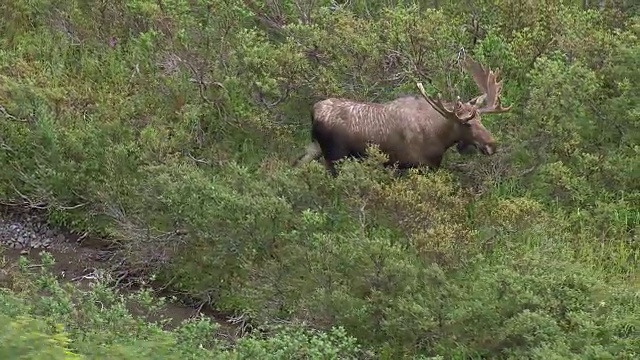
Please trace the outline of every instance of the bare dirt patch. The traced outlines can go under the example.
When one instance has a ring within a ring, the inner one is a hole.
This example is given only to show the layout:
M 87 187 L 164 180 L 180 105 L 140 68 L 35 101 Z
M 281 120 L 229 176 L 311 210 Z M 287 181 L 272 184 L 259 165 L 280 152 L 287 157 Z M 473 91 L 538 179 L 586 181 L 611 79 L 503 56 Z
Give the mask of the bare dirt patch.
M 112 244 L 104 240 L 76 234 L 62 229 L 56 229 L 46 223 L 42 215 L 32 210 L 15 207 L 0 206 L 0 255 L 6 259 L 4 270 L 9 271 L 16 266 L 20 257 L 24 256 L 33 264 L 39 264 L 41 260 L 40 253 L 45 250 L 56 260 L 50 270 L 62 282 L 73 283 L 79 290 L 88 290 L 101 273 L 108 272 L 115 278 L 121 280 L 128 272 L 122 268 L 124 262 L 116 256 L 116 250 Z M 132 314 L 145 317 L 149 321 L 170 320 L 165 327 L 169 329 L 177 327 L 185 320 L 200 316 L 206 316 L 221 325 L 219 333 L 224 339 L 236 339 L 241 331 L 240 326 L 231 324 L 228 316 L 219 313 L 207 307 L 195 304 L 190 306 L 179 302 L 168 302 L 160 309 L 152 314 L 146 313 L 134 304 L 130 304 L 129 309 Z M 136 290 L 137 286 L 121 285 L 117 281 L 113 289 L 122 294 L 129 294 Z M 153 289 L 157 296 L 172 296 L 167 290 Z M 120 268 L 119 272 L 113 271 Z

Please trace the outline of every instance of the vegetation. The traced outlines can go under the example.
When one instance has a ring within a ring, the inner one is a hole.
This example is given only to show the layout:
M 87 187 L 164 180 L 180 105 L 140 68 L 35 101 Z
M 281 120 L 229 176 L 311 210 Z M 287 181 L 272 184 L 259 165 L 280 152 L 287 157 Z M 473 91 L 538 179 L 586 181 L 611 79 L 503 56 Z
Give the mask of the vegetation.
M 20 285 L 12 292 L 0 291 L 0 354 L 9 358 L 38 359 L 145 359 L 201 359 L 205 358 L 224 359 L 255 358 L 270 359 L 289 358 L 293 355 L 325 358 L 336 355 L 353 358 L 359 350 L 354 339 L 347 336 L 342 328 L 336 328 L 327 333 L 316 335 L 305 329 L 293 326 L 288 328 L 270 327 L 272 335 L 264 340 L 253 337 L 240 338 L 231 350 L 216 334 L 220 326 L 205 318 L 192 320 L 169 332 L 163 330 L 169 319 L 147 324 L 143 318 L 132 316 L 128 309 L 134 305 L 148 315 L 154 316 L 167 299 L 155 300 L 147 289 L 125 296 L 116 295 L 108 286 L 108 277 L 101 279 L 90 291 L 82 292 L 69 284 L 61 285 L 49 271 L 54 259 L 44 252 L 40 269 L 34 272 L 34 265 L 21 260 L 15 271 L 11 271 L 10 281 Z
M 272 2 L 151 0 L 109 1 L 4 0 L 0 6 L 0 199 L 5 203 L 46 207 L 50 222 L 118 242 L 129 266 L 173 289 L 208 302 L 217 309 L 249 317 L 254 325 L 289 324 L 258 337 L 257 332 L 229 347 L 213 339 L 216 325 L 197 321 L 170 332 L 131 316 L 104 283 L 86 294 L 60 286 L 45 272 L 33 275 L 26 266 L 0 295 L 0 354 L 13 358 L 230 358 L 372 358 L 633 359 L 640 353 L 640 284 L 637 270 L 640 257 L 640 15 L 636 5 L 624 1 L 596 3 L 554 0 L 477 0 L 472 7 L 460 1 L 350 1 L 345 6 L 333 1 L 281 0 Z M 385 101 L 416 90 L 415 81 L 431 82 L 428 92 L 467 98 L 477 95 L 474 83 L 459 67 L 460 48 L 484 64 L 502 69 L 504 104 L 515 106 L 510 113 L 482 118 L 501 145 L 495 156 L 447 154 L 443 170 L 397 178 L 380 167 L 381 153 L 363 162 L 344 161 L 338 178 L 331 180 L 318 162 L 297 169 L 289 166 L 309 142 L 310 106 L 316 101 L 333 95 L 368 101 Z

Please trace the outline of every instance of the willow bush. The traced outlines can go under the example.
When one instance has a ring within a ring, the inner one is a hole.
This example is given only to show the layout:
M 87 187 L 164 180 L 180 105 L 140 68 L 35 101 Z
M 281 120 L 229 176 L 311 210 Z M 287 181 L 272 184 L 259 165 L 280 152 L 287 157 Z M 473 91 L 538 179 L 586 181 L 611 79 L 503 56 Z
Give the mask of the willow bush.
M 508 0 L 480 1 L 472 8 L 457 2 L 388 2 L 377 4 L 292 0 L 264 3 L 249 1 L 164 1 L 69 2 L 6 0 L 1 6 L 0 70 L 0 198 L 6 203 L 47 207 L 50 222 L 118 241 L 130 265 L 176 290 L 209 302 L 217 309 L 249 316 L 256 323 L 301 322 L 320 331 L 340 326 L 376 357 L 495 357 L 500 358 L 599 357 L 633 358 L 638 352 L 637 280 L 639 204 L 638 171 L 640 20 L 631 7 L 609 7 L 603 10 L 557 0 L 545 0 L 543 6 Z M 469 76 L 462 71 L 460 60 L 465 53 L 502 72 L 504 105 L 514 104 L 512 112 L 482 119 L 501 144 L 495 156 L 447 154 L 444 168 L 424 174 L 413 172 L 399 179 L 380 166 L 382 153 L 363 162 L 344 161 L 338 179 L 329 178 L 319 163 L 295 169 L 289 165 L 310 140 L 310 110 L 313 102 L 334 95 L 365 101 L 385 101 L 415 91 L 415 81 L 424 81 L 432 93 L 469 98 L 479 93 Z M 292 346 L 308 338 L 296 333 L 247 352 L 264 355 L 270 346 Z

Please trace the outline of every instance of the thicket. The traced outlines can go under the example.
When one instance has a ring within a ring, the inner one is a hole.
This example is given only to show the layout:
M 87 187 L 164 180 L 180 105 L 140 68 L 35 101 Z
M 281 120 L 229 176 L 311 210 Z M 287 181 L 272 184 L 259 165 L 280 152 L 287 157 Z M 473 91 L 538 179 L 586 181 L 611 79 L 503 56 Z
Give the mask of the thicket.
M 351 2 L 286 0 L 262 3 L 246 0 L 29 1 L 9 0 L 0 3 L 0 199 L 5 203 L 47 207 L 50 222 L 111 239 L 121 245 L 130 265 L 174 289 L 211 303 L 218 309 L 244 315 L 256 323 L 300 323 L 321 331 L 340 326 L 375 358 L 421 357 L 426 358 L 636 358 L 640 352 L 640 290 L 638 282 L 640 194 L 640 16 L 633 2 L 601 2 L 486 0 L 469 3 L 448 1 Z M 501 151 L 492 157 L 447 154 L 445 169 L 398 178 L 380 168 L 377 156 L 363 163 L 345 162 L 337 179 L 328 178 L 320 163 L 293 169 L 289 164 L 309 142 L 310 108 L 314 101 L 330 96 L 381 102 L 416 90 L 415 81 L 430 82 L 430 91 L 466 98 L 478 95 L 474 83 L 459 67 L 460 48 L 485 64 L 500 69 L 504 80 L 503 104 L 515 104 L 511 113 L 484 117 L 484 123 L 500 142 Z
M 342 328 L 336 328 L 326 334 L 299 327 L 270 326 L 262 331 L 269 331 L 270 336 L 265 339 L 251 335 L 239 338 L 231 348 L 224 331 L 220 331 L 220 325 L 205 317 L 188 320 L 176 328 L 166 330 L 171 319 L 161 317 L 163 305 L 170 299 L 155 297 L 149 289 L 143 289 L 124 296 L 112 291 L 108 274 L 100 275 L 89 290 L 81 290 L 70 284 L 61 284 L 51 270 L 54 260 L 49 254 L 43 253 L 38 263 L 30 263 L 22 258 L 18 264 L 0 263 L 5 270 L 0 270 L 0 277 L 3 287 L 0 291 L 0 355 L 7 359 L 49 359 L 53 360 L 88 359 L 176 359 L 216 359 L 225 360 L 248 359 L 333 358 L 362 358 L 365 353 L 360 350 L 353 337 L 349 337 Z M 132 314 L 132 308 L 137 309 L 137 315 Z M 149 317 L 160 320 L 148 322 Z

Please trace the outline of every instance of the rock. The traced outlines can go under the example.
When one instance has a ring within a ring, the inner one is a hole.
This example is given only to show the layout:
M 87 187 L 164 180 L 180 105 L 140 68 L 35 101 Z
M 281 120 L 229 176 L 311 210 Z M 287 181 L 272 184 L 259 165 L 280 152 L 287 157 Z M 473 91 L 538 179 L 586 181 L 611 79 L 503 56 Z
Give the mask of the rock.
M 21 234 L 22 235 L 18 235 L 17 239 L 17 243 L 24 246 L 29 244 L 30 242 L 30 240 L 28 238 Z
M 54 243 L 64 243 L 66 240 L 65 235 L 51 228 L 36 215 L 25 213 L 17 214 L 0 214 L 0 246 L 4 246 L 14 249 L 37 249 L 48 248 Z

